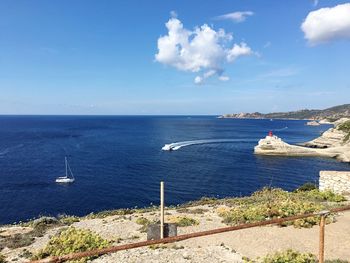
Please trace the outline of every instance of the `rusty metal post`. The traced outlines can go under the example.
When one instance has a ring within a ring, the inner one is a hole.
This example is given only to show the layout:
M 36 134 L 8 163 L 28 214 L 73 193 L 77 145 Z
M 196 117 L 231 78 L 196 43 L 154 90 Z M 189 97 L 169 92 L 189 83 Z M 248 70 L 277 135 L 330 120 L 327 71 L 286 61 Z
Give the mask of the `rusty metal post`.
M 160 238 L 163 239 L 164 237 L 164 183 L 162 180 L 160 183 L 160 208 L 161 212 L 160 219 Z
M 329 213 L 329 211 L 322 211 L 319 213 L 321 217 L 320 220 L 320 225 L 319 242 L 319 263 L 324 263 L 324 255 L 325 237 L 325 221 L 326 217 Z

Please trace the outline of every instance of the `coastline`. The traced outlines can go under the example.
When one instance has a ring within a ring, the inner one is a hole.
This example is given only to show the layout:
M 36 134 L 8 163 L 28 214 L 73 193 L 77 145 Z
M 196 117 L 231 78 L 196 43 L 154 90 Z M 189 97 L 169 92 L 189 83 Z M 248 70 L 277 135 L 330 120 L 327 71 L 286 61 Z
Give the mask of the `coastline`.
M 334 127 L 329 129 L 323 133 L 319 137 L 307 142 L 297 145 L 292 145 L 285 142 L 280 138 L 276 136 L 267 136 L 263 139 L 259 140 L 258 145 L 254 147 L 254 153 L 260 155 L 285 156 L 313 156 L 334 158 L 342 162 L 350 163 L 350 141 L 349 139 L 350 131 L 342 129 L 342 126 L 348 126 L 350 119 L 346 118 L 343 118 L 333 123 Z

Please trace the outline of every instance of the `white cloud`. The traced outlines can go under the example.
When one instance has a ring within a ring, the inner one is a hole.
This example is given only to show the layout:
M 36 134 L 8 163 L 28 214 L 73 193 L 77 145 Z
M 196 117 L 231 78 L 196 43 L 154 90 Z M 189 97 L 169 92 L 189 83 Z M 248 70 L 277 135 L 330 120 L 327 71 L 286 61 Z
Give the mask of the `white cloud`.
M 341 4 L 334 7 L 328 8 L 322 8 L 315 11 L 310 12 L 302 24 L 301 28 L 304 33 L 305 38 L 307 39 L 310 44 L 315 45 L 321 43 L 339 39 L 350 39 L 350 2 L 345 4 Z
M 172 10 L 171 12 L 170 10 L 170 16 L 174 18 L 177 18 L 178 15 L 176 11 Z
M 227 55 L 227 59 L 229 62 L 233 62 L 235 60 L 239 57 L 241 56 L 250 55 L 253 53 L 251 49 L 246 43 L 242 42 L 239 46 L 239 44 L 233 44 L 235 45 L 231 48 L 233 49 L 228 50 Z
M 219 76 L 219 80 L 224 81 L 228 81 L 230 78 L 227 76 Z
M 201 84 L 203 82 L 203 78 L 199 76 L 196 76 L 194 80 L 194 83 L 197 84 Z
M 206 79 L 216 75 L 220 77 L 224 71 L 223 64 L 235 61 L 238 57 L 252 55 L 254 51 L 244 42 L 232 45 L 232 34 L 225 32 L 222 28 L 216 31 L 206 24 L 196 28 L 192 31 L 185 28 L 179 19 L 172 17 L 166 24 L 168 31 L 167 35 L 159 37 L 158 42 L 158 53 L 154 56 L 157 62 L 174 67 L 178 70 L 192 72 L 198 72 L 202 76 L 197 76 L 194 81 L 196 84 L 200 84 Z
M 233 21 L 237 23 L 245 21 L 248 16 L 251 16 L 255 14 L 251 11 L 237 11 L 239 12 L 234 12 L 222 15 L 216 17 L 216 19 L 225 20 L 229 20 Z

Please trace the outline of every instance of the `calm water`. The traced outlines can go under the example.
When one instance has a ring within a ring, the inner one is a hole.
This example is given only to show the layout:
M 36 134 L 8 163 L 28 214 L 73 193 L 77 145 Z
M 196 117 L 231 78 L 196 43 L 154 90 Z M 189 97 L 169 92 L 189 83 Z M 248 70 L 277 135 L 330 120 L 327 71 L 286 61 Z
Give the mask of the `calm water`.
M 211 116 L 201 117 L 145 117 L 115 116 L 111 117 L 53 116 L 0 116 L 0 223 L 7 223 L 27 219 L 41 215 L 55 215 L 62 213 L 80 215 L 107 209 L 136 206 L 140 207 L 159 202 L 159 181 L 164 180 L 166 184 L 166 204 L 176 204 L 206 196 L 235 196 L 246 195 L 266 185 L 276 186 L 291 190 L 305 182 L 317 180 L 319 170 L 326 169 L 347 170 L 350 166 L 330 159 L 316 158 L 292 158 L 255 156 L 252 151 L 258 140 L 266 135 L 269 130 L 291 143 L 302 142 L 316 137 L 330 126 L 325 125 L 316 127 L 305 126 L 305 121 L 286 121 L 217 119 Z M 236 141 L 186 146 L 171 152 L 161 151 L 161 147 L 167 143 L 206 139 L 216 140 L 225 139 L 232 139 Z M 67 154 L 77 182 L 70 185 L 58 185 L 54 182 L 55 178 L 64 174 L 64 158 Z

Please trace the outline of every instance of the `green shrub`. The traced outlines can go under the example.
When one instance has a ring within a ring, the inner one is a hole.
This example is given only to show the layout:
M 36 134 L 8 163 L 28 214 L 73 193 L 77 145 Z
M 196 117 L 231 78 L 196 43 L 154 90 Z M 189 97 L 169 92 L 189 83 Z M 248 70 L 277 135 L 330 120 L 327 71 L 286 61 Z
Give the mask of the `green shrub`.
M 59 217 L 59 223 L 64 225 L 68 225 L 68 226 L 76 222 L 79 222 L 80 220 L 80 218 L 75 216 L 72 216 L 64 215 Z
M 60 256 L 72 253 L 78 252 L 82 252 L 94 249 L 98 249 L 107 247 L 110 243 L 108 241 L 103 239 L 99 236 L 88 230 L 78 229 L 71 227 L 64 230 L 53 237 L 50 240 L 46 247 L 40 251 L 37 255 L 34 256 L 34 259 L 40 259 L 45 258 L 49 256 Z M 70 262 L 87 262 L 90 258 L 82 258 L 82 259 Z
M 268 255 L 264 257 L 262 262 L 265 263 L 315 263 L 317 262 L 317 258 L 313 255 L 309 253 L 302 253 L 291 250 L 289 250 L 282 252 L 278 252 L 272 255 Z
M 255 192 L 251 197 L 233 199 L 228 202 L 227 203 L 233 207 L 218 213 L 223 218 L 223 222 L 227 224 L 234 225 L 257 222 L 277 218 L 282 218 L 301 214 L 314 213 L 326 209 L 326 205 L 321 202 L 326 201 L 339 201 L 344 200 L 342 196 L 329 192 L 320 192 L 317 190 L 305 191 L 307 192 L 300 191 L 292 193 L 278 189 L 273 189 L 265 188 L 260 191 Z M 288 225 L 292 224 L 296 227 L 311 227 L 319 223 L 320 218 L 316 216 L 284 223 L 281 225 Z M 329 216 L 327 219 L 327 223 L 333 222 L 333 217 Z
M 198 225 L 199 223 L 199 221 L 195 219 L 188 217 L 184 216 L 182 217 L 178 217 L 175 223 L 180 227 L 184 227 L 189 226 Z
M 325 263 L 349 263 L 349 261 L 337 259 L 333 260 L 325 260 Z
M 295 192 L 299 192 L 310 191 L 318 188 L 316 186 L 314 183 L 307 182 L 309 183 L 306 183 L 296 189 Z
M 141 232 L 147 232 L 147 229 L 148 227 L 151 223 L 151 221 L 146 218 L 142 217 L 141 217 L 137 219 L 136 222 L 138 224 L 142 226 L 140 229 L 137 229 Z
M 136 223 L 140 225 L 149 225 L 150 224 L 150 220 L 146 219 L 148 218 L 141 217 L 139 218 L 137 218 Z
M 347 133 L 347 134 L 343 141 L 345 142 L 349 141 L 350 137 L 350 120 L 347 121 L 341 124 L 337 127 L 337 129 L 342 131 L 346 133 Z
M 346 121 L 343 123 L 337 126 L 337 129 L 348 133 L 350 132 L 350 120 Z
M 175 211 L 179 213 L 195 214 L 204 214 L 204 213 L 209 211 L 208 209 L 198 208 L 191 209 L 185 208 L 180 208 Z
M 317 188 L 306 193 L 307 197 L 314 199 L 318 201 L 324 201 L 335 202 L 339 202 L 346 201 L 346 199 L 344 196 L 335 193 L 330 190 L 323 191 L 319 191 Z

